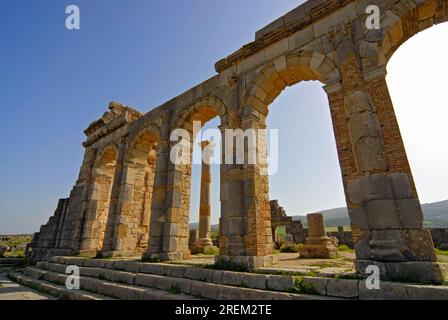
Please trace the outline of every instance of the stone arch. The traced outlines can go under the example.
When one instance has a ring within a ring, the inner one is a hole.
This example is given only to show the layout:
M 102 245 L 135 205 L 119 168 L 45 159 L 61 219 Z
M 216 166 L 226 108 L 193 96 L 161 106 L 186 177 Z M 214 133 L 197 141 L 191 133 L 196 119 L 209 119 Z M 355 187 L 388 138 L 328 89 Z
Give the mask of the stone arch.
M 101 149 L 97 154 L 92 169 L 92 184 L 91 189 L 88 195 L 88 204 L 84 214 L 84 220 L 82 223 L 81 248 L 82 253 L 91 254 L 95 253 L 102 248 L 104 242 L 111 200 L 111 194 L 115 176 L 116 167 L 118 156 L 118 148 L 116 144 L 110 143 Z
M 338 82 L 340 78 L 338 69 L 331 58 L 321 53 L 312 51 L 299 51 L 282 56 L 268 63 L 258 70 L 254 80 L 245 91 L 244 95 L 243 106 L 248 106 L 252 107 L 266 116 L 268 112 L 268 107 L 283 90 L 286 86 L 291 86 L 301 81 L 312 80 L 317 80 L 325 84 Z
M 119 216 L 115 225 L 114 238 L 114 255 L 132 255 L 144 252 L 147 248 L 149 239 L 150 224 L 156 167 L 160 137 L 160 132 L 159 127 L 151 123 L 149 123 L 138 129 L 131 132 L 128 138 L 123 160 L 123 171 L 120 188 L 120 193 L 117 212 Z
M 438 24 L 444 22 L 448 21 L 448 2 L 445 0 L 427 0 L 423 1 L 403 0 L 398 2 L 389 10 L 385 13 L 382 19 L 381 24 L 383 31 L 383 37 L 379 46 L 379 55 L 378 57 L 379 63 L 385 65 L 397 49 L 410 38 L 419 32 Z
M 208 95 L 190 103 L 184 107 L 175 110 L 171 123 L 172 130 L 177 129 L 184 129 L 189 132 L 190 140 L 190 156 L 189 161 L 178 164 L 170 162 L 166 174 L 167 181 L 162 190 L 165 198 L 165 208 L 163 218 L 163 222 L 157 222 L 151 223 L 151 234 L 153 229 L 157 231 L 152 234 L 150 240 L 149 249 L 146 256 L 153 258 L 172 259 L 173 257 L 177 259 L 188 258 L 190 255 L 188 244 L 189 236 L 189 232 L 191 177 L 193 142 L 195 138 L 193 130 L 193 121 L 200 121 L 202 126 L 207 122 L 218 116 L 223 126 L 227 125 L 228 120 L 228 109 L 224 103 L 217 97 L 212 95 Z M 170 148 L 177 145 L 178 141 L 170 141 Z M 168 150 L 168 154 L 172 149 Z
M 217 116 L 219 116 L 221 121 L 221 125 L 227 125 L 228 111 L 226 106 L 218 97 L 211 95 L 204 97 L 198 99 L 184 108 L 175 119 L 174 126 L 177 128 L 184 128 L 188 130 L 191 129 L 190 123 L 194 121 L 201 121 L 203 124 Z

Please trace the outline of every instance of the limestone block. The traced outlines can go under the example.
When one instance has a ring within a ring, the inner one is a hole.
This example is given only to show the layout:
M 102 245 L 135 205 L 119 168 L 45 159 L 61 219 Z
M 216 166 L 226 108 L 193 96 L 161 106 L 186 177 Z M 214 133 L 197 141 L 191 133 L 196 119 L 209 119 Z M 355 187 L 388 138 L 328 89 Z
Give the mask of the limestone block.
M 394 195 L 392 187 L 389 179 L 388 174 L 382 173 L 372 174 L 348 180 L 348 185 L 347 190 L 349 197 L 350 201 L 356 203 L 360 203 L 364 201 L 372 200 L 385 199 L 394 199 Z
M 371 200 L 367 202 L 366 206 L 367 214 L 369 229 L 376 229 L 380 230 L 385 229 L 401 229 L 402 227 L 395 204 L 395 201 L 386 199 L 387 200 Z
M 191 267 L 192 268 L 187 268 L 184 275 L 185 278 L 196 280 L 203 281 L 211 282 L 213 275 L 214 270 Z
M 413 192 L 409 179 L 408 175 L 405 173 L 391 173 L 387 175 L 391 182 L 395 198 L 396 199 L 411 199 L 413 196 Z
M 239 198 L 233 198 L 236 200 L 226 200 L 221 202 L 222 214 L 222 218 L 238 217 L 242 216 L 243 212 L 243 203 L 242 199 L 240 199 L 241 195 L 240 193 Z
M 323 296 L 327 295 L 327 287 L 329 279 L 323 278 L 307 277 L 303 277 L 302 282 L 306 285 L 311 286 L 316 293 Z
M 82 267 L 81 269 L 80 267 L 80 273 L 82 276 L 97 277 L 98 277 L 101 272 L 101 270 L 97 268 L 86 267 Z
M 100 259 L 86 259 L 84 263 L 84 267 L 102 268 L 105 266 L 106 260 Z
M 269 289 L 279 291 L 286 291 L 295 287 L 295 278 L 292 276 L 269 275 L 268 277 L 267 286 Z
M 370 253 L 370 259 L 364 255 L 356 256 L 360 259 L 395 262 L 414 261 L 435 261 L 434 249 L 431 236 L 429 230 L 371 230 L 369 241 L 364 241 L 362 245 L 356 247 L 357 250 L 364 250 Z
M 140 271 L 141 273 L 145 273 L 159 275 L 165 275 L 166 271 L 166 265 L 162 264 L 158 264 L 142 263 L 140 267 Z
M 387 267 L 388 279 L 394 281 L 415 282 L 422 283 L 435 284 L 439 284 L 443 283 L 443 279 L 439 264 L 438 263 L 421 261 L 413 261 L 411 262 L 391 262 L 387 263 Z
M 365 281 L 359 281 L 359 299 L 362 300 L 407 300 L 409 299 L 407 290 L 406 286 L 396 283 L 390 283 L 382 281 L 380 284 L 380 289 L 367 289 Z
M 222 284 L 223 282 L 223 277 L 224 271 L 219 270 L 215 270 L 213 273 L 212 278 L 212 282 L 216 284 Z
M 179 241 L 177 237 L 163 237 L 163 251 L 166 252 L 177 252 L 178 242 Z
M 118 283 L 132 284 L 130 285 L 134 284 L 134 280 L 135 276 L 134 274 L 129 272 L 125 272 L 117 271 L 115 281 L 120 282 Z
M 168 277 L 161 276 L 158 280 L 156 284 L 157 288 L 163 290 L 169 291 L 171 289 L 172 285 L 172 283 L 173 279 Z
M 367 273 L 366 271 L 369 266 L 373 265 L 377 267 L 379 267 L 378 268 L 380 272 L 380 279 L 385 281 L 388 277 L 387 276 L 387 270 L 386 263 L 384 262 L 375 261 L 371 260 L 362 260 L 357 258 L 354 262 L 356 271 L 358 275 L 362 277 L 366 277 L 370 275 L 371 275 L 371 273 Z
M 143 286 L 151 288 L 157 288 L 157 283 L 161 277 L 161 276 L 156 275 L 144 274 L 137 274 L 135 277 L 135 284 L 141 286 Z
M 189 280 L 190 279 L 174 278 L 172 281 L 172 286 L 175 286 L 179 288 L 182 293 L 189 294 L 191 293 L 191 289 L 193 281 Z
M 448 286 L 438 286 L 406 285 L 406 289 L 408 296 L 408 300 L 448 300 Z
M 244 300 L 248 299 L 247 294 L 246 292 L 250 291 L 243 288 L 224 286 L 220 286 L 218 290 L 217 299 L 222 300 Z
M 312 26 L 303 29 L 295 33 L 288 38 L 289 40 L 289 45 L 291 50 L 296 49 L 298 49 L 302 47 L 313 40 L 314 38 L 314 31 Z
M 424 218 L 420 203 L 418 199 L 404 199 L 402 200 L 397 200 L 396 203 L 400 218 L 404 229 L 423 229 L 423 222 Z
M 358 297 L 358 281 L 356 280 L 338 279 L 329 279 L 327 286 L 327 295 L 336 297 L 349 298 L 354 298 Z
M 168 276 L 182 278 L 184 275 L 188 267 L 182 266 L 171 265 L 167 265 L 166 268 L 166 275 Z
M 166 236 L 177 236 L 179 232 L 179 224 L 177 223 L 171 223 L 167 222 L 163 224 L 163 234 Z
M 244 285 L 250 288 L 265 289 L 266 289 L 268 276 L 266 275 L 261 275 L 245 273 L 243 277 L 242 282 Z
M 350 218 L 350 222 L 355 225 L 359 228 L 363 230 L 367 230 L 369 227 L 369 225 L 367 211 L 365 202 L 360 204 L 358 204 L 358 207 L 348 209 L 348 214 Z
M 136 273 L 140 272 L 140 269 L 141 263 L 139 262 L 128 261 L 124 266 L 124 270 L 128 272 Z
M 217 299 L 218 295 L 219 286 L 215 284 L 208 283 L 196 281 L 195 280 L 192 284 L 191 289 L 191 295 L 198 297 L 202 297 L 208 299 Z
M 243 273 L 233 272 L 228 271 L 230 272 L 224 272 L 223 277 L 223 284 L 227 285 L 240 286 L 243 282 Z

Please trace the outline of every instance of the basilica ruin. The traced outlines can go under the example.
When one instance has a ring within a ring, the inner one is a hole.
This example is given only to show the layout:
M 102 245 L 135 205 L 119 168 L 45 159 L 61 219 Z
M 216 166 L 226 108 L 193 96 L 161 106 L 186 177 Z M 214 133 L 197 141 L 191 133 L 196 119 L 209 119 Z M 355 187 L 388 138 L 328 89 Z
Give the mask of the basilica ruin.
M 430 231 L 423 229 L 423 215 L 385 78 L 388 61 L 400 45 L 417 33 L 448 19 L 448 0 L 310 0 L 256 32 L 254 40 L 219 61 L 215 65 L 216 75 L 146 113 L 141 112 L 117 102 L 110 103 L 108 111 L 85 130 L 84 157 L 77 179 L 68 199 L 61 199 L 54 214 L 35 236 L 28 255 L 34 261 L 60 255 L 119 257 L 141 256 L 146 259 L 175 260 L 189 259 L 191 165 L 171 163 L 170 151 L 177 142 L 170 141 L 170 132 L 179 127 L 191 132 L 193 120 L 203 124 L 216 117 L 220 119 L 219 130 L 232 129 L 265 128 L 270 105 L 285 87 L 309 80 L 319 80 L 328 96 L 343 183 L 355 242 L 357 272 L 362 275 L 369 264 L 379 266 L 383 279 L 419 282 L 423 276 L 436 284 L 442 281 L 441 271 L 437 263 Z M 259 164 L 221 164 L 220 169 L 220 192 L 221 208 L 218 261 L 232 261 L 254 269 L 274 263 L 271 213 L 268 176 L 261 174 Z M 380 29 L 366 29 L 367 5 L 377 5 L 381 13 Z M 199 230 L 198 240 L 205 245 L 210 245 L 207 230 Z M 210 224 L 205 201 L 201 211 L 201 219 Z M 267 149 L 262 145 L 256 145 L 261 150 Z

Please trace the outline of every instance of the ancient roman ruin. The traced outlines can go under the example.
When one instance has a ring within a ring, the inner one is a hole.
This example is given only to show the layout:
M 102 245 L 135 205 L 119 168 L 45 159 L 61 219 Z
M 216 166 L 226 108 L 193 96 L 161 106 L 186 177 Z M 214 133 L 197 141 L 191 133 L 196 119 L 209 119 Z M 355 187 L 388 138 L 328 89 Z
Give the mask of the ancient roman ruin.
M 204 123 L 217 116 L 220 120 L 220 130 L 231 129 L 265 128 L 270 105 L 285 87 L 309 80 L 320 81 L 328 96 L 346 199 L 352 226 L 357 258 L 356 265 L 358 273 L 364 274 L 366 266 L 374 264 L 380 268 L 383 278 L 418 282 L 421 274 L 435 282 L 441 282 L 441 272 L 437 263 L 430 232 L 423 228 L 423 215 L 385 79 L 388 61 L 400 45 L 417 33 L 448 19 L 448 0 L 310 0 L 256 32 L 255 40 L 215 63 L 216 75 L 148 112 L 144 113 L 116 102 L 109 103 L 109 111 L 86 128 L 85 153 L 78 177 L 68 199 L 61 199 L 54 214 L 35 236 L 29 257 L 36 261 L 54 255 L 95 255 L 99 252 L 104 257 L 131 256 L 139 255 L 151 259 L 171 260 L 189 258 L 189 217 L 191 165 L 178 165 L 170 162 L 170 151 L 177 142 L 170 140 L 170 134 L 176 127 L 192 131 L 192 121 Z M 221 215 L 220 220 L 218 261 L 233 261 L 253 269 L 275 263 L 275 257 L 272 253 L 272 232 L 268 176 L 261 174 L 259 164 L 222 164 L 220 168 Z M 381 14 L 380 29 L 369 29 L 365 26 L 367 5 L 378 5 Z M 205 234 L 203 229 L 198 235 L 200 240 Z

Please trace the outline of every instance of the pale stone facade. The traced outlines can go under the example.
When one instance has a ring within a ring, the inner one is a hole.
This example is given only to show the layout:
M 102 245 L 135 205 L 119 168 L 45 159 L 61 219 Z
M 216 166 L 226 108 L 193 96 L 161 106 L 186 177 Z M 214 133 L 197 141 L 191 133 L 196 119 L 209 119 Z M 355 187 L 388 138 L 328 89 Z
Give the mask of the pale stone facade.
M 217 116 L 221 119 L 220 128 L 265 128 L 269 105 L 285 87 L 307 80 L 321 80 L 328 96 L 347 203 L 353 228 L 360 230 L 356 248 L 358 272 L 362 273 L 365 266 L 373 263 L 379 265 L 384 278 L 391 274 L 401 274 L 403 279 L 413 281 L 415 272 L 427 272 L 436 280 L 440 277 L 430 233 L 422 228 L 423 216 L 385 79 L 387 62 L 400 45 L 418 32 L 448 19 L 448 0 L 375 0 L 310 0 L 257 32 L 255 40 L 216 63 L 216 75 L 182 94 L 144 114 L 116 103 L 110 104 L 110 110 L 86 130 L 85 154 L 78 179 L 63 210 L 42 229 L 33 249 L 35 260 L 45 254 L 91 252 L 99 249 L 106 256 L 145 254 L 147 258 L 176 259 L 188 258 L 190 185 L 191 165 L 174 165 L 168 156 L 174 143 L 169 141 L 170 132 L 177 127 L 191 130 L 194 119 L 204 123 Z M 222 164 L 221 169 L 220 259 L 244 263 L 253 268 L 273 262 L 268 177 L 260 173 L 260 165 L 236 165 Z M 365 7 L 376 3 L 381 9 L 381 30 L 367 30 L 365 26 Z

